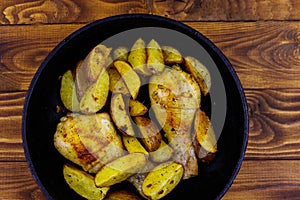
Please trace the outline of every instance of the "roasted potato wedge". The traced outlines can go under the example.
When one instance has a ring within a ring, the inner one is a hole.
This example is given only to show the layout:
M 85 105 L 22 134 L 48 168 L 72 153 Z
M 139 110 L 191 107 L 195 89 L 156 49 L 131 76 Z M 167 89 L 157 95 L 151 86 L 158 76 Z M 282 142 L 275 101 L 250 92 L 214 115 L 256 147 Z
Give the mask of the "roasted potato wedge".
M 76 68 L 75 75 L 75 82 L 77 93 L 80 101 L 82 97 L 83 97 L 86 91 L 91 85 L 97 81 L 99 76 L 105 68 L 107 68 L 110 63 L 111 58 L 110 56 L 111 48 L 107 48 L 106 46 L 99 44 L 91 50 L 84 60 L 79 62 Z
M 103 200 L 106 195 L 110 188 L 111 187 L 96 187 L 94 180 L 94 177 L 87 173 L 67 164 L 66 163 L 63 167 L 63 175 L 66 182 L 70 187 L 72 189 L 78 194 L 83 197 L 90 200 Z
M 110 108 L 111 116 L 115 124 L 120 131 L 125 135 L 131 136 L 135 136 L 135 132 L 131 123 L 131 119 L 128 112 L 128 107 L 125 103 L 122 94 L 114 94 L 111 100 Z
M 209 152 L 207 151 L 203 148 L 201 146 L 197 140 L 194 133 L 193 135 L 192 133 L 192 138 L 195 151 L 196 154 L 198 158 L 198 160 L 204 163 L 209 163 L 213 161 L 215 157 L 216 153 Z
M 115 67 L 120 74 L 126 85 L 133 99 L 136 99 L 137 96 L 141 85 L 141 82 L 139 77 L 129 64 L 123 61 L 115 61 L 114 64 Z
M 130 93 L 125 84 L 123 79 L 122 79 L 120 74 L 119 73 L 114 67 L 111 67 L 107 69 L 109 76 L 109 88 L 112 93 L 120 93 L 124 95 L 130 95 Z
M 126 190 L 115 190 L 117 191 L 108 192 L 108 193 L 105 198 L 104 200 L 141 200 L 141 198 L 134 193 L 131 192 Z
M 95 177 L 95 183 L 97 187 L 103 187 L 110 186 L 123 181 L 134 174 L 139 172 L 144 166 L 147 162 L 147 159 L 144 153 L 131 153 L 124 156 L 120 157 L 113 161 L 109 163 L 99 170 Z
M 79 107 L 79 103 L 78 98 L 76 93 L 76 89 L 73 77 L 72 72 L 71 70 L 67 70 L 63 75 L 61 81 L 60 95 L 61 97 L 62 102 L 67 109 L 73 112 L 77 112 L 80 110 Z
M 83 62 L 82 60 L 78 62 L 75 69 L 75 82 L 76 90 L 78 98 L 79 102 L 80 101 L 87 89 L 92 83 L 86 78 L 86 73 L 83 67 L 82 62 Z
M 148 43 L 147 48 L 147 56 L 148 54 L 147 61 L 147 66 L 149 70 L 150 70 L 152 74 L 157 74 L 161 73 L 164 69 L 165 65 L 164 64 L 164 60 L 162 50 L 160 46 L 157 42 L 157 41 L 153 39 Z
M 210 153 L 216 153 L 217 151 L 217 142 L 213 127 L 207 115 L 202 110 L 198 109 L 196 112 L 194 121 L 194 125 L 195 135 L 197 140 L 201 146 L 204 150 Z
M 113 57 L 115 61 L 116 60 L 127 61 L 128 57 L 129 49 L 128 51 L 127 47 L 121 46 L 117 48 L 116 48 L 113 53 Z
M 197 59 L 193 57 L 189 56 L 188 56 L 184 58 L 185 62 L 185 66 L 188 72 L 189 71 L 191 73 L 199 85 L 202 93 L 206 96 L 209 92 L 211 87 L 211 79 L 210 74 L 207 68 Z
M 160 146 L 162 139 L 161 133 L 153 121 L 145 117 L 135 117 L 134 120 L 139 129 L 139 136 L 143 145 L 147 151 L 152 152 L 152 151 L 156 151 Z
M 89 82 L 95 82 L 98 78 L 102 71 L 106 68 L 107 60 L 108 58 L 109 60 L 109 56 L 112 49 L 110 48 L 108 48 L 104 45 L 100 44 L 95 47 L 94 47 L 83 61 L 82 64 L 82 69 L 85 70 L 86 78 L 87 78 Z
M 140 116 L 146 114 L 148 110 L 148 108 L 143 104 L 137 100 L 134 100 L 130 99 L 129 102 L 129 112 L 130 116 Z
M 170 46 L 163 46 L 161 47 L 162 49 L 163 55 L 165 64 L 169 65 L 180 64 L 183 62 L 183 58 L 180 52 L 176 49 Z
M 122 136 L 123 144 L 128 152 L 133 153 L 143 153 L 147 155 L 148 155 L 148 152 L 146 150 L 136 137 L 128 136 L 124 136 L 124 135 Z
M 178 184 L 181 180 L 182 179 L 184 170 L 182 165 L 174 162 L 168 162 L 157 166 L 151 171 L 148 174 L 145 178 L 142 184 L 142 190 L 145 196 L 152 200 L 156 200 L 162 198 L 171 192 Z
M 172 157 L 174 150 L 167 144 L 162 140 L 159 148 L 155 151 L 149 153 L 150 156 L 152 161 L 155 162 L 159 163 L 164 162 L 168 160 Z
M 80 101 L 80 110 L 84 113 L 95 113 L 99 111 L 105 104 L 107 100 L 109 89 L 109 76 L 106 70 L 103 70 L 99 77 L 97 81 L 89 87 Z
M 147 175 L 156 165 L 150 161 L 148 160 L 147 164 L 145 165 L 144 166 L 142 170 L 141 168 L 141 172 L 135 174 L 127 179 L 127 181 L 133 185 L 141 196 L 146 199 L 148 199 L 143 193 L 142 188 L 142 184 L 144 180 Z
M 131 48 L 131 50 L 129 53 L 128 57 L 128 61 L 131 65 L 134 70 L 138 73 L 145 76 L 148 76 L 152 74 L 150 70 L 148 68 L 146 64 L 147 62 L 147 57 L 146 46 L 144 41 L 142 38 L 138 38 Z

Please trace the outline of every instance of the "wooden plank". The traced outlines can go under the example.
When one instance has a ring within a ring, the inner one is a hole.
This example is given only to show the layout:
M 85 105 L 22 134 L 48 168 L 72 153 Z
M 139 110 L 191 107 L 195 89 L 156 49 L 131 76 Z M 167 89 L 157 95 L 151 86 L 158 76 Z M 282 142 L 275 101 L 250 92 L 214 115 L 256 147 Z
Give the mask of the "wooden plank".
M 268 0 L 264 1 L 256 0 L 228 0 L 218 1 L 204 0 L 200 1 L 196 0 L 185 0 L 181 1 L 175 0 L 124 0 L 120 1 L 114 0 L 91 0 L 87 1 L 77 0 L 65 0 L 61 1 L 55 0 L 54 1 L 46 0 L 33 1 L 29 0 L 12 0 L 8 1 L 1 1 L 0 6 L 0 10 L 2 14 L 0 17 L 0 24 L 25 24 L 48 23 L 86 23 L 109 16 L 128 13 L 150 13 L 167 17 L 182 21 L 239 21 L 274 20 L 300 20 L 300 3 L 296 0 Z
M 1 59 L 0 66 L 0 91 L 12 91 L 27 90 L 30 83 L 35 73 L 40 65 L 48 54 L 56 45 L 73 32 L 84 25 L 48 25 L 26 26 L 20 26 L 9 27 L 11 26 L 0 26 L 0 55 Z
M 297 199 L 300 195 L 300 174 L 299 172 L 300 160 L 279 160 L 275 161 L 244 161 L 240 171 L 229 191 L 225 195 L 223 199 L 226 200 L 239 200 L 247 197 L 247 200 L 268 199 L 278 200 L 283 199 Z M 2 181 L 0 183 L 0 199 L 5 200 L 12 200 L 10 199 L 19 200 L 27 199 L 34 200 L 41 200 L 46 198 L 38 188 L 37 184 L 35 183 L 25 162 L 0 162 L 1 171 L 0 172 L 0 177 Z
M 46 198 L 38 187 L 33 178 L 28 167 L 26 162 L 0 162 L 1 171 L 0 172 L 0 181 L 1 179 L 0 186 L 0 199 L 5 200 L 12 200 L 10 199 L 19 200 L 46 200 Z
M 300 88 L 300 47 L 299 43 L 300 37 L 300 22 L 237 22 L 233 23 L 219 22 L 191 22 L 187 24 L 204 34 L 220 48 L 229 59 L 238 74 L 244 88 L 250 89 L 257 88 Z M 0 55 L 1 59 L 0 66 L 0 91 L 10 91 L 27 90 L 30 82 L 34 74 L 43 60 L 56 45 L 71 33 L 86 24 L 66 25 L 58 25 L 38 25 L 33 28 L 30 26 L 0 26 Z
M 300 118 L 300 89 L 280 89 L 276 90 L 245 90 L 247 100 L 249 108 L 249 123 L 250 127 L 249 140 L 246 153 L 246 159 L 300 159 L 300 140 L 299 136 Z M 25 161 L 22 145 L 21 128 L 21 116 L 26 92 L 12 92 L 10 93 L 0 93 L 0 127 L 2 127 L 0 134 L 0 161 Z
M 0 10 L 2 14 L 0 18 L 0 24 L 26 24 L 49 23 L 68 23 L 79 22 L 84 23 L 89 22 L 106 17 L 120 14 L 131 13 L 148 13 L 147 5 L 145 0 L 124 0 L 120 1 L 114 0 L 91 0 L 87 1 L 77 0 L 65 0 L 61 1 L 55 0 L 41 0 L 37 1 L 21 0 L 11 0 L 9 1 L 1 1 L 0 6 Z
M 244 161 L 242 165 L 241 169 L 232 186 L 224 197 L 223 200 L 236 200 L 245 199 L 249 200 L 266 199 L 278 200 L 285 199 L 290 199 L 294 200 L 299 199 L 300 195 L 300 181 L 299 172 L 300 160 L 279 160 L 275 161 L 269 160 L 271 161 Z
M 22 134 L 21 127 L 22 111 L 25 98 L 25 92 L 13 92 L 9 93 L 0 93 L 0 125 L 1 129 L 0 134 L 0 161 L 16 161 L 25 160 L 24 155 L 22 144 L 22 137 L 21 132 Z
M 191 26 L 206 36 L 215 43 L 228 58 L 231 63 L 238 74 L 244 88 L 299 88 L 300 86 L 299 72 L 300 58 L 300 47 L 299 43 L 300 35 L 300 26 L 299 22 L 292 23 L 280 22 L 264 22 L 242 23 L 226 23 L 187 23 Z
M 212 21 L 242 21 L 265 20 L 299 20 L 300 16 L 299 10 L 300 6 L 299 1 L 295 0 L 283 0 L 279 1 L 275 0 L 267 0 L 263 1 L 257 0 L 226 0 L 218 1 L 204 0 L 200 1 L 196 0 L 185 0 L 181 1 L 173 0 L 152 0 L 153 3 L 151 9 L 152 13 L 180 20 L 197 21 L 195 20 Z
M 245 92 L 249 109 L 249 124 L 250 128 L 249 141 L 246 155 L 247 159 L 299 159 L 300 151 L 299 129 L 300 125 L 299 115 L 300 115 L 300 89 L 281 89 L 279 90 L 246 90 Z

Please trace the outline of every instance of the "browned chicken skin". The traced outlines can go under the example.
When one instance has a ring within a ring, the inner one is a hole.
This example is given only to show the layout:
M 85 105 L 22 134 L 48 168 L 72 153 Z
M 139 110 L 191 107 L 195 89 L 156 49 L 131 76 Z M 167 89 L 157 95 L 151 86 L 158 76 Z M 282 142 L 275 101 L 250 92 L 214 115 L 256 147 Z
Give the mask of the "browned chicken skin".
M 54 144 L 57 150 L 66 158 L 82 167 L 86 172 L 95 173 L 105 164 L 127 153 L 123 149 L 121 138 L 116 132 L 109 116 L 106 112 L 93 115 L 72 115 L 62 118 L 60 123 L 58 124 L 56 132 L 54 136 Z
M 149 92 L 152 108 L 158 121 L 163 129 L 166 137 L 171 147 L 174 149 L 173 160 L 181 163 L 184 167 L 184 179 L 187 179 L 198 174 L 198 164 L 191 136 L 192 126 L 196 110 L 200 105 L 200 89 L 198 85 L 190 75 L 176 67 L 174 68 L 166 68 L 162 74 L 154 76 L 150 79 Z

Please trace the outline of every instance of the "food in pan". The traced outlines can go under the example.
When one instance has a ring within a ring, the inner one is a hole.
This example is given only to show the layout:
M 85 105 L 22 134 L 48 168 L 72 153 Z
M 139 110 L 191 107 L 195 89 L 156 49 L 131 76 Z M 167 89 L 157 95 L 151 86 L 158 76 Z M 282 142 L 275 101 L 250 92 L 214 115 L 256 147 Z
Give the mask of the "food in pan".
M 93 176 L 75 167 L 68 164 L 63 165 L 63 172 L 64 178 L 68 185 L 77 193 L 83 197 L 90 200 L 94 200 L 103 199 L 106 195 L 110 188 L 111 187 L 98 187 L 95 185 L 94 178 Z
M 147 66 L 146 64 L 147 62 L 147 52 L 146 45 L 143 39 L 140 38 L 136 40 L 136 41 L 131 48 L 131 50 L 128 55 L 128 61 L 134 70 L 138 73 L 142 75 L 148 76 L 151 75 L 151 71 L 150 70 Z
M 162 46 L 153 38 L 147 43 L 140 37 L 131 47 L 120 46 L 114 49 L 101 44 L 92 49 L 83 61 L 79 61 L 73 70 L 68 70 L 62 75 L 60 94 L 63 105 L 68 111 L 58 124 L 54 136 L 54 145 L 60 154 L 72 163 L 65 164 L 62 171 L 67 184 L 77 193 L 85 199 L 140 199 L 140 197 L 128 191 L 120 190 L 110 190 L 117 184 L 127 181 L 135 187 L 142 198 L 154 200 L 163 198 L 174 190 L 180 182 L 198 175 L 198 166 L 200 162 L 212 162 L 217 151 L 217 142 L 212 123 L 201 107 L 202 96 L 208 95 L 210 91 L 211 81 L 209 70 L 197 59 L 188 55 L 182 55 L 180 51 L 170 45 Z
M 54 135 L 54 145 L 59 152 L 67 159 L 80 166 L 86 171 L 93 173 L 97 172 L 100 168 L 109 162 L 126 154 L 124 153 L 121 137 L 116 131 L 110 117 L 107 113 L 98 113 L 95 115 L 69 114 L 68 116 L 62 117 L 57 126 L 57 129 Z
M 165 66 L 164 63 L 162 50 L 159 44 L 153 39 L 152 39 L 147 46 L 147 67 L 151 72 L 153 74 L 158 74 L 162 72 L 163 72 Z
M 67 109 L 71 111 L 76 112 L 80 111 L 79 108 L 79 104 L 78 97 L 77 97 L 75 85 L 73 77 L 71 70 L 67 70 L 63 75 L 61 79 L 60 97 L 61 97 L 62 102 Z
M 186 179 L 198 175 L 198 163 L 192 141 L 191 134 L 195 111 L 200 106 L 200 89 L 198 85 L 194 80 L 193 77 L 180 69 L 176 67 L 175 69 L 166 68 L 161 74 L 152 76 L 149 82 L 149 93 L 151 104 L 159 105 L 153 107 L 154 112 L 157 117 L 158 122 L 165 132 L 165 136 L 169 144 L 174 150 L 173 160 L 183 165 L 184 169 L 184 174 L 183 178 Z M 165 113 L 165 118 L 164 115 L 161 113 Z
M 141 85 L 141 83 L 140 79 L 138 75 L 132 68 L 129 63 L 128 63 L 124 61 L 115 61 L 114 64 L 115 67 L 120 74 L 126 85 L 132 97 L 132 99 L 136 99 Z
M 182 178 L 184 171 L 182 165 L 175 162 L 168 162 L 159 165 L 149 172 L 146 176 L 142 184 L 142 190 L 144 195 L 150 199 L 160 199 L 172 191 L 178 184 Z

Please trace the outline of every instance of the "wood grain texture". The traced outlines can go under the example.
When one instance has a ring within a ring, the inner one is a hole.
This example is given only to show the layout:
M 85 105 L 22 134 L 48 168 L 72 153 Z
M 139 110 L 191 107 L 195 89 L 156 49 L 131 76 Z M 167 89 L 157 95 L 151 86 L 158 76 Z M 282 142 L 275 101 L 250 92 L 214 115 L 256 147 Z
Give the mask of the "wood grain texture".
M 0 172 L 0 199 L 3 200 L 46 200 L 46 198 L 38 187 L 33 178 L 28 167 L 26 162 L 0 162 L 1 171 Z
M 240 171 L 232 186 L 224 196 L 223 200 L 236 200 L 245 199 L 254 200 L 267 199 L 278 200 L 285 199 L 298 200 L 300 196 L 300 141 L 299 137 L 300 119 L 300 1 L 295 0 L 167 0 L 20 0 L 0 1 L 0 148 L 0 200 L 42 200 L 46 199 L 34 181 L 26 162 L 22 145 L 22 133 L 21 126 L 23 105 L 28 87 L 36 71 L 50 51 L 61 41 L 74 31 L 95 20 L 114 15 L 129 13 L 146 13 L 164 16 L 181 21 L 201 32 L 219 47 L 232 64 L 238 75 L 244 88 L 249 108 L 249 123 L 250 127 L 249 140 L 245 158 Z
M 267 199 L 278 200 L 285 199 L 294 200 L 298 200 L 300 196 L 300 181 L 299 172 L 300 160 L 278 160 L 274 161 L 244 161 L 242 165 L 241 169 L 232 186 L 222 200 L 238 200 L 242 199 L 253 200 Z
M 2 14 L 0 18 L 0 24 L 26 24 L 49 23 L 54 23 L 89 22 L 106 17 L 114 15 L 129 13 L 148 13 L 145 0 L 123 0 L 119 1 L 115 0 L 91 0 L 87 1 L 77 0 L 42 0 L 34 1 L 16 0 L 11 1 L 1 1 L 0 5 L 0 9 Z
M 300 129 L 300 89 L 282 89 L 280 90 L 247 90 L 245 91 L 249 109 L 249 124 L 250 128 L 249 141 L 246 155 L 247 159 L 299 159 L 300 151 L 299 129 Z
M 151 0 L 152 2 L 151 12 L 160 15 L 179 20 L 196 21 L 194 20 L 213 21 L 243 21 L 266 20 L 299 20 L 300 14 L 298 11 L 300 7 L 299 1 L 295 0 L 263 0 L 265 1 L 257 0 L 221 0 L 223 1 L 214 0 Z
M 44 59 L 53 48 L 66 37 L 74 31 L 83 26 L 84 25 L 71 25 L 67 26 L 59 25 L 40 25 L 35 26 L 0 26 L 0 75 L 1 82 L 0 89 L 2 91 L 12 91 L 27 90 L 33 76 Z
M 276 160 L 278 161 L 244 161 L 240 171 L 229 191 L 225 195 L 223 199 L 226 200 L 238 200 L 246 198 L 249 200 L 266 199 L 279 200 L 283 199 L 296 200 L 300 194 L 300 175 L 298 172 L 298 166 L 300 165 L 300 161 L 296 161 L 290 160 L 282 161 Z M 45 198 L 30 174 L 29 168 L 25 162 L 7 162 L 5 163 L 1 162 L 0 165 L 1 169 L 0 174 L 0 179 L 5 181 L 0 181 L 0 199 L 3 200 L 44 200 Z M 276 176 L 272 173 L 269 172 L 276 172 Z M 289 165 L 289 168 L 285 167 Z
M 271 89 L 259 90 L 247 89 L 245 92 L 249 109 L 249 123 L 250 127 L 248 144 L 245 159 L 250 160 L 283 159 L 300 159 L 300 140 L 299 136 L 300 122 L 300 89 L 287 89 L 269 90 Z M 25 98 L 26 92 L 12 92 L 8 93 L 0 93 L 0 127 L 3 127 L 0 132 L 0 161 L 25 161 L 22 145 L 21 126 L 21 118 L 22 110 Z
M 243 86 L 246 88 L 300 88 L 300 83 L 299 75 L 300 69 L 300 26 L 299 22 L 292 23 L 280 22 L 264 22 L 242 23 L 230 23 L 226 22 L 222 23 L 198 23 L 187 23 L 197 30 L 202 33 L 214 42 L 228 58 L 231 63 L 238 74 Z
M 233 23 L 221 22 L 190 22 L 186 24 L 201 32 L 219 47 L 228 58 L 238 74 L 244 88 L 250 89 L 271 88 L 300 88 L 300 22 L 237 22 Z M 41 63 L 48 54 L 57 44 L 74 31 L 86 24 L 56 25 L 16 26 L 0 26 L 0 91 L 10 91 L 27 90 L 27 89 L 32 78 Z
M 22 116 L 22 111 L 26 93 L 24 92 L 12 92 L 8 93 L 0 93 L 0 127 L 2 127 L 0 133 L 0 161 L 16 161 L 20 160 L 24 161 L 24 153 L 22 145 L 22 133 L 21 129 L 22 125 L 21 122 Z
M 140 0 L 136 1 L 132 0 L 91 0 L 87 1 L 77 0 L 40 0 L 36 1 L 16 0 L 1 1 L 0 6 L 0 10 L 2 14 L 0 18 L 0 24 L 25 24 L 48 23 L 86 23 L 109 16 L 128 13 L 150 13 L 167 17 L 183 21 L 243 21 L 266 20 L 300 20 L 300 15 L 299 11 L 300 3 L 296 0 L 267 0 L 263 1 L 259 0 L 224 0 L 222 1 L 212 0 Z

